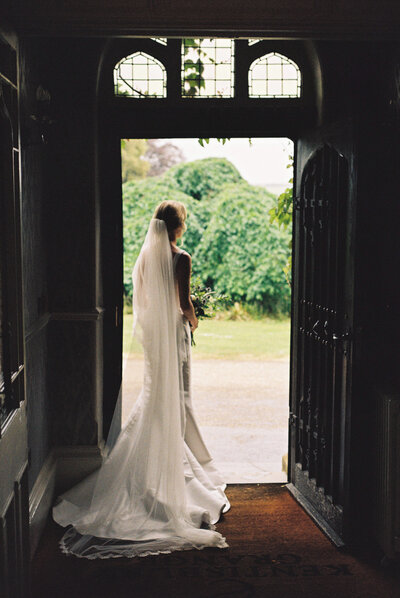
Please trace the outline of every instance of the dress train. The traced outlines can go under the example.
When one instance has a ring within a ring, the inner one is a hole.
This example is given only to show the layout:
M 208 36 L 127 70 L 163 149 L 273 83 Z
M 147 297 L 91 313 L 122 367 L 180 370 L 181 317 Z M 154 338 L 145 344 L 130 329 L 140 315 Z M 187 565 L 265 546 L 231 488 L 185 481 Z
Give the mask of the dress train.
M 211 547 L 224 548 L 228 546 L 224 537 L 215 530 L 215 522 L 231 508 L 224 491 L 226 487 L 203 440 L 192 405 L 191 386 L 191 344 L 189 323 L 181 313 L 177 315 L 174 334 L 169 330 L 165 337 L 145 335 L 145 377 L 142 391 L 102 466 L 60 497 L 53 509 L 53 519 L 67 529 L 59 543 L 63 552 L 90 559 L 143 556 L 167 553 L 177 550 L 200 549 Z M 179 365 L 179 373 L 175 376 L 174 357 Z M 149 258 L 146 263 L 147 271 L 151 270 Z M 159 352 L 160 343 L 166 349 Z M 139 289 L 141 279 L 136 279 Z M 167 313 L 162 318 L 173 317 Z

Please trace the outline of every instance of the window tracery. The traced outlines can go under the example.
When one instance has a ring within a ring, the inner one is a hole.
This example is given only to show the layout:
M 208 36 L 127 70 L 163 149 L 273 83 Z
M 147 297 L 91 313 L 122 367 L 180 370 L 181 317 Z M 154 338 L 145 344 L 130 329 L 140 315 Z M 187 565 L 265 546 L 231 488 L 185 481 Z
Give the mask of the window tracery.
M 122 59 L 114 68 L 114 91 L 116 96 L 126 96 L 138 98 L 153 97 L 161 98 L 166 97 L 166 70 L 163 64 L 154 57 L 139 51 Z
M 253 61 L 249 69 L 249 98 L 279 98 L 287 97 L 289 98 L 300 97 L 301 93 L 301 75 L 300 70 L 295 62 L 279 53 L 275 52 L 271 52 Z
M 167 45 L 167 38 L 165 37 L 161 37 L 155 38 L 155 37 L 150 39 L 165 46 Z

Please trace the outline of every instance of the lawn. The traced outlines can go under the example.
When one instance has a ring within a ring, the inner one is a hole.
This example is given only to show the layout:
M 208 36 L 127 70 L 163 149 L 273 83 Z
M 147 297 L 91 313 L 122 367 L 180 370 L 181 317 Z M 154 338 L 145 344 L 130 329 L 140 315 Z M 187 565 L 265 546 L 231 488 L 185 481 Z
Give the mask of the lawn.
M 203 359 L 215 358 L 220 359 L 235 359 L 239 360 L 248 359 L 262 360 L 285 359 L 289 357 L 290 319 L 271 319 L 267 318 L 260 320 L 233 321 L 227 320 L 201 320 L 198 328 L 195 332 L 195 340 L 196 344 L 193 348 L 193 357 Z M 141 347 L 137 340 L 132 338 L 132 314 L 124 314 L 124 353 L 129 351 L 133 355 L 141 354 Z

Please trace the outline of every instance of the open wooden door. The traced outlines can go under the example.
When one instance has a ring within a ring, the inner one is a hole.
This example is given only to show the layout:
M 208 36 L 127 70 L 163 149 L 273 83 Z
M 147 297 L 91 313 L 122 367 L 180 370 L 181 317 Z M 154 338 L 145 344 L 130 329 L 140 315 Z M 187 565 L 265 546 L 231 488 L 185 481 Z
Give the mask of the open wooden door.
M 22 313 L 21 271 L 20 210 L 19 183 L 20 179 L 16 69 L 15 51 L 0 39 L 0 232 L 0 480 L 0 595 L 5 598 L 24 598 L 27 594 L 29 551 L 29 503 L 27 476 L 28 467 L 27 422 L 24 383 L 24 339 Z
M 289 481 L 288 488 L 314 520 L 339 547 L 348 536 L 349 499 L 349 467 L 350 457 L 352 360 L 354 251 L 354 220 L 355 196 L 351 122 L 346 122 L 297 142 L 294 211 L 293 289 L 291 363 L 291 387 L 289 429 Z

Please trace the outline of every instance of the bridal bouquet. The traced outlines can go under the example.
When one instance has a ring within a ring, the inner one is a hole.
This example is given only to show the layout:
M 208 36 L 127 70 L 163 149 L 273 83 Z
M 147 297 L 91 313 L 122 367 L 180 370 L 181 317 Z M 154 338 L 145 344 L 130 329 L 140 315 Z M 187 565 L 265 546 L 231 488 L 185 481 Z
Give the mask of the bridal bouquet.
M 217 292 L 212 290 L 208 287 L 203 286 L 199 277 L 191 281 L 191 298 L 196 316 L 199 320 L 213 317 L 217 311 L 225 307 L 230 298 L 226 295 L 218 294 Z M 191 333 L 191 343 L 193 347 L 195 343 L 192 330 Z

